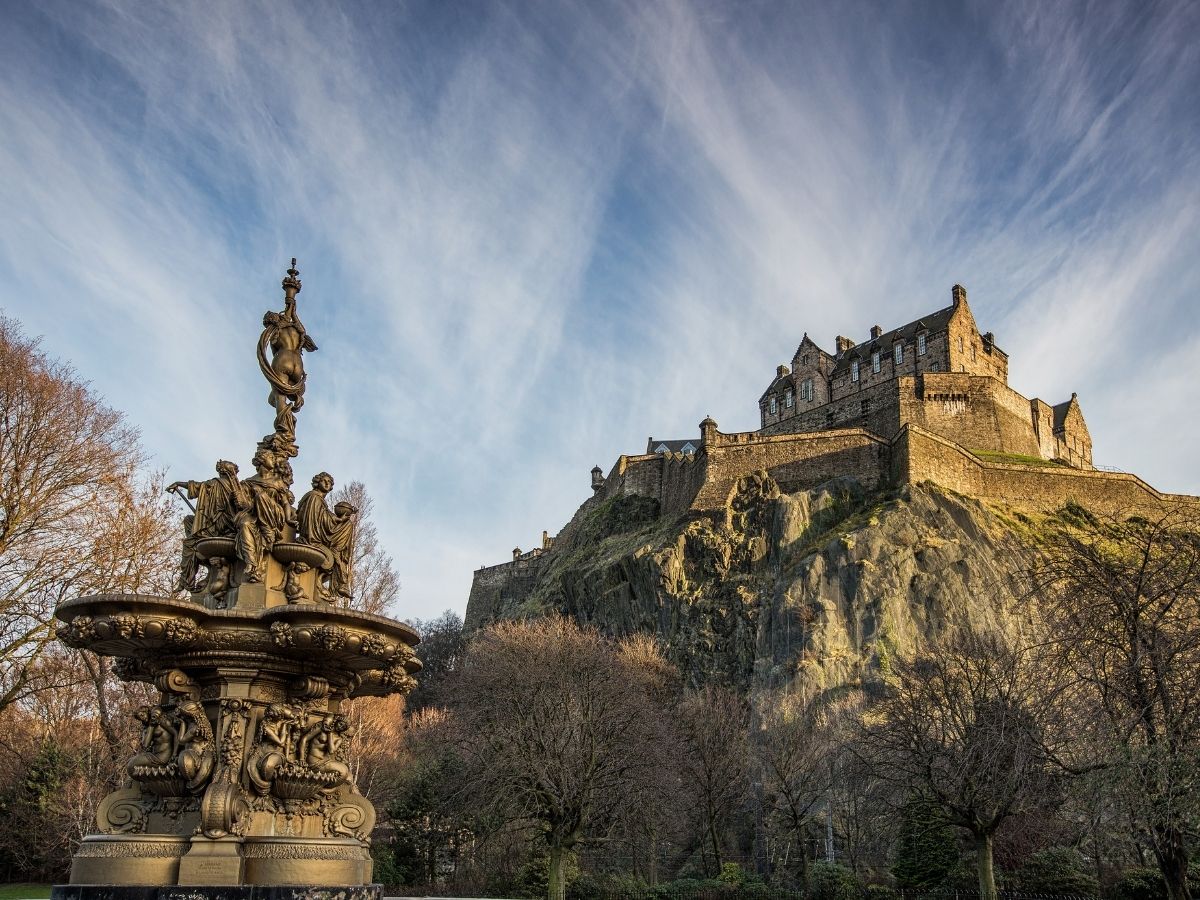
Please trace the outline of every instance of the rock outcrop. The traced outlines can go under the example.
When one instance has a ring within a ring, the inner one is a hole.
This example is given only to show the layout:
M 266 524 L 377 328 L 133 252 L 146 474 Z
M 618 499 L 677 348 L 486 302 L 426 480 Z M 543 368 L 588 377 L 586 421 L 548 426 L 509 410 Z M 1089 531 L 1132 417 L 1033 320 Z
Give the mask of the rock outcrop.
M 872 679 L 892 658 L 967 625 L 984 630 L 1020 628 L 1029 615 L 1023 609 L 1021 575 L 1028 561 L 1016 533 L 1026 525 L 1002 511 L 925 483 L 869 493 L 851 478 L 838 478 L 809 491 L 784 495 L 771 477 L 761 470 L 738 479 L 723 510 L 668 519 L 660 516 L 657 500 L 628 494 L 585 505 L 555 547 L 532 566 L 485 590 L 478 579 L 466 612 L 468 629 L 493 620 L 559 612 L 618 636 L 638 631 L 657 634 L 691 683 L 714 681 L 746 690 L 820 691 Z

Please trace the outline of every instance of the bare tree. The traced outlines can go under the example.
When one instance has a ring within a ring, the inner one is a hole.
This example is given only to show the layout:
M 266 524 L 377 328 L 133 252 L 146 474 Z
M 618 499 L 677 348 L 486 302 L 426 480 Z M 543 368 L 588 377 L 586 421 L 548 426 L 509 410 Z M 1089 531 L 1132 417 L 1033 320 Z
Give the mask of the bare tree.
M 550 900 L 562 900 L 565 893 L 563 857 L 595 829 L 610 821 L 621 805 L 635 802 L 645 783 L 660 771 L 655 755 L 667 745 L 663 712 L 656 701 L 664 662 L 649 665 L 643 644 L 627 649 L 563 618 L 499 623 L 472 640 L 453 688 L 453 739 L 463 765 L 460 795 L 476 810 L 508 822 L 522 822 L 538 827 L 548 847 L 550 866 L 548 893 Z
M 1049 598 L 1050 621 L 1058 638 L 1056 645 L 1061 662 L 1091 690 L 1092 697 L 1109 729 L 1099 739 L 1096 754 L 1109 765 L 1110 782 L 1126 800 L 1142 837 L 1156 858 L 1172 900 L 1188 900 L 1189 835 L 1200 812 L 1200 690 L 1200 535 L 1194 522 L 1172 516 L 1153 521 L 1138 517 L 1100 520 L 1079 509 L 1069 509 L 1059 520 L 1036 576 Z
M 161 549 L 169 526 L 160 497 L 149 501 L 136 480 L 141 459 L 136 433 L 119 414 L 105 406 L 67 365 L 51 359 L 11 320 L 0 317 L 0 710 L 41 687 L 49 670 L 37 663 L 52 635 L 51 620 L 54 608 L 60 601 L 85 593 L 137 588 L 161 562 Z
M 466 639 L 461 618 L 452 610 L 446 610 L 442 615 L 434 619 L 413 622 L 421 637 L 418 653 L 423 665 L 417 685 L 407 699 L 406 708 L 411 714 L 428 707 L 444 706 L 448 701 L 447 686 L 462 659 L 466 646 Z
M 760 704 L 763 710 L 761 727 L 756 735 L 755 758 L 771 820 L 789 847 L 787 858 L 796 860 L 795 873 L 801 885 L 807 881 L 807 838 L 811 829 L 814 813 L 827 801 L 833 769 L 833 758 L 839 746 L 834 734 L 835 716 L 826 704 L 811 699 L 803 702 L 786 698 L 772 698 L 771 704 Z
M 748 797 L 750 782 L 749 708 L 741 696 L 725 688 L 708 686 L 687 696 L 677 709 L 681 742 L 678 765 L 686 788 L 694 792 L 701 820 L 699 824 L 713 857 L 715 875 L 721 871 L 723 840 L 731 815 L 743 807 Z
M 895 678 L 887 695 L 869 711 L 862 750 L 883 776 L 939 806 L 952 824 L 969 832 L 975 845 L 981 898 L 994 900 L 993 842 L 996 831 L 1006 819 L 1047 803 L 1061 770 L 1054 765 L 1055 749 L 1049 742 L 1048 722 L 1056 705 L 1055 686 L 1033 649 L 1009 647 L 1000 637 L 965 633 L 935 644 L 915 659 L 896 661 Z

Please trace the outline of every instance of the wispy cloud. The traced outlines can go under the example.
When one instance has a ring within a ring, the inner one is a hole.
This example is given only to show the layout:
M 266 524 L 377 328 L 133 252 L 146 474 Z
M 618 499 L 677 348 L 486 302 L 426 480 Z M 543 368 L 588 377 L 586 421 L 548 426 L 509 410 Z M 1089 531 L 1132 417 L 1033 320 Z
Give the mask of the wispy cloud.
M 148 9 L 118 1 L 6 9 L 0 44 L 0 301 L 143 427 L 146 443 L 179 476 L 202 474 L 217 457 L 246 456 L 270 419 L 250 348 L 290 255 L 302 259 L 301 313 L 322 349 L 311 356 L 309 402 L 301 416 L 298 482 L 321 468 L 369 484 L 384 538 L 403 573 L 405 614 L 423 616 L 464 604 L 471 570 L 560 527 L 587 492 L 588 468 L 641 447 L 647 435 L 684 436 L 709 412 L 728 430 L 755 426 L 757 395 L 806 330 L 824 344 L 946 304 L 951 282 L 967 283 L 978 318 L 1011 353 L 1015 386 L 1054 401 L 1077 389 L 1091 423 L 1099 460 L 1132 467 L 1166 490 L 1200 490 L 1182 456 L 1152 453 L 1127 427 L 1171 422 L 1200 337 L 1194 314 L 1198 114 L 1187 94 L 1197 75 L 1197 11 L 1185 3 L 1110 8 L 1103 17 L 1064 3 L 941 11 L 887 4 L 452 4 L 358 7 L 186 3 Z M 1183 422 L 1171 434 L 1195 442 L 1197 427 Z

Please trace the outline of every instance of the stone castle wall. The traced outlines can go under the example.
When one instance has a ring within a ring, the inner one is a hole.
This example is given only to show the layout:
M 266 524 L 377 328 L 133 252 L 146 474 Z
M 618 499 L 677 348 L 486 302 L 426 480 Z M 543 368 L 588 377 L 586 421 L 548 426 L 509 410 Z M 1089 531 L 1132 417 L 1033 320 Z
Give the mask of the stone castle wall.
M 1042 449 L 1034 428 L 1033 409 L 1029 400 L 996 378 L 959 373 L 929 373 L 915 378 L 900 378 L 897 383 L 897 398 L 900 422 L 914 424 L 927 431 L 943 436 L 968 449 L 982 449 L 1042 457 Z
M 890 439 L 900 428 L 899 407 L 896 399 L 897 381 L 890 377 L 856 391 L 854 395 L 807 409 L 763 427 L 758 433 L 765 435 L 789 435 L 816 432 L 830 429 L 849 428 L 865 429 Z
M 520 598 L 528 596 L 536 585 L 539 574 L 547 558 L 545 553 L 530 552 L 515 560 L 480 568 L 475 571 L 469 596 L 464 626 L 471 631 L 486 622 L 493 621 L 499 617 L 499 613 L 512 598 Z
M 1078 469 L 1053 464 L 1042 466 L 999 463 L 980 459 L 953 442 L 917 426 L 910 425 L 893 441 L 892 454 L 894 477 L 898 483 L 930 482 L 968 496 L 1032 511 L 1051 512 L 1071 501 L 1102 515 L 1161 515 L 1175 507 L 1200 513 L 1200 497 L 1160 492 L 1134 474 Z
M 886 482 L 890 474 L 890 443 L 865 429 L 853 428 L 813 433 L 767 436 L 754 432 L 715 435 L 703 444 L 706 480 L 690 505 L 695 511 L 723 508 L 738 478 L 755 471 L 765 470 L 777 481 L 784 492 L 793 492 L 814 487 L 837 477 L 846 476 L 854 477 L 870 490 Z

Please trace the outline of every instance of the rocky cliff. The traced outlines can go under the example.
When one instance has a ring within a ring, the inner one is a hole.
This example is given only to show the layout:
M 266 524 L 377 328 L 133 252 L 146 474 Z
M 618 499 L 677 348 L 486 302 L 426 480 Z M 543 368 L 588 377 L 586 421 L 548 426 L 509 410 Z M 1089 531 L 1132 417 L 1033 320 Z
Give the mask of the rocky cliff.
M 487 588 L 477 579 L 467 611 L 468 628 L 493 620 L 558 611 L 617 635 L 638 631 L 657 633 L 691 682 L 716 681 L 745 689 L 821 690 L 858 682 L 887 665 L 889 658 L 965 625 L 988 629 L 1021 627 L 1020 575 L 1027 562 L 1018 537 L 1024 518 L 923 483 L 883 492 L 867 492 L 853 479 L 839 478 L 807 492 L 784 494 L 764 471 L 739 478 L 722 510 L 673 518 L 660 516 L 656 499 L 628 494 L 585 504 L 552 551 L 520 571 L 507 572 Z

